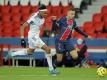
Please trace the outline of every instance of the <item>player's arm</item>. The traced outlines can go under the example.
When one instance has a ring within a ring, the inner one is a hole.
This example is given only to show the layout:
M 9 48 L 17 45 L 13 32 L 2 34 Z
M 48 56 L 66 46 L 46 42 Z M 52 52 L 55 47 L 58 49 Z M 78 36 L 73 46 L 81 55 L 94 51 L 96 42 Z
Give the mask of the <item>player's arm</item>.
M 87 38 L 88 37 L 90 37 L 78 27 L 75 20 L 74 21 L 74 30 L 82 35 Z
M 28 28 L 28 23 L 26 21 L 20 28 L 21 41 L 21 46 L 25 48 L 26 46 L 26 42 L 24 38 L 24 30 L 27 26 Z
M 21 45 L 22 47 L 26 47 L 26 42 L 24 38 L 24 29 L 29 26 L 29 24 L 31 20 L 31 18 L 29 18 L 20 28 L 21 41 Z M 33 14 L 30 16 L 31 17 Z
M 21 38 L 24 38 L 24 29 L 30 25 L 26 22 L 20 27 L 20 32 Z
M 76 31 L 82 35 L 87 38 L 89 36 L 81 30 L 79 29 L 81 28 L 76 27 L 74 28 L 75 30 Z
M 24 38 L 24 29 L 29 26 L 30 21 L 31 17 L 35 14 L 31 14 L 28 19 L 27 22 L 24 23 L 20 28 L 20 32 L 21 38 Z
M 56 16 L 52 16 L 52 22 L 53 26 L 61 27 L 60 26 L 60 19 L 57 20 Z

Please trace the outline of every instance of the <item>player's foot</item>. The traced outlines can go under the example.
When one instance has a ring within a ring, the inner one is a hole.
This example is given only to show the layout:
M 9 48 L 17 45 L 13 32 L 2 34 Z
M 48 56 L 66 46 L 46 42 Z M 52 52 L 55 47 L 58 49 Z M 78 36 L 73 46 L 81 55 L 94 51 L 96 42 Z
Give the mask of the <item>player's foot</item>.
M 8 51 L 8 53 L 5 57 L 4 60 L 6 61 L 10 58 L 12 58 L 11 51 Z
M 52 74 L 60 74 L 58 73 L 60 72 L 55 69 L 51 70 L 49 70 L 49 73 Z

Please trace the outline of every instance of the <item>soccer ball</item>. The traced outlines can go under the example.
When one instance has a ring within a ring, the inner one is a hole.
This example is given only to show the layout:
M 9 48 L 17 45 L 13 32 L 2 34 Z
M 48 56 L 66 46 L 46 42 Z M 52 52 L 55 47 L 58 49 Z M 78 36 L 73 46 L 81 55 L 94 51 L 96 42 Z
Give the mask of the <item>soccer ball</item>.
M 107 72 L 106 68 L 102 67 L 99 67 L 97 70 L 97 74 L 102 77 L 107 73 Z

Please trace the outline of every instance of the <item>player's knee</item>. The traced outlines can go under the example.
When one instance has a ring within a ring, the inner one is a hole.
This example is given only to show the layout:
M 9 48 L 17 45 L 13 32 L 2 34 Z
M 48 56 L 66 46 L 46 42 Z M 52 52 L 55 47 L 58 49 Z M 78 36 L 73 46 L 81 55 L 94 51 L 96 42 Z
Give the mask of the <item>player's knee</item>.
M 57 54 L 57 62 L 62 62 L 63 56 L 62 54 Z
M 49 54 L 51 53 L 51 49 L 49 48 L 45 48 L 47 49 L 44 49 L 48 55 Z
M 41 48 L 46 51 L 47 54 L 50 54 L 51 53 L 51 49 L 46 45 L 45 45 Z
M 76 50 L 72 50 L 74 51 L 70 52 L 70 56 L 71 55 L 73 59 L 77 59 L 78 58 L 78 54 L 77 54 Z
M 61 58 L 57 58 L 57 62 L 62 62 L 62 59 Z
M 72 57 L 73 59 L 77 59 L 78 57 L 78 55 L 73 55 Z

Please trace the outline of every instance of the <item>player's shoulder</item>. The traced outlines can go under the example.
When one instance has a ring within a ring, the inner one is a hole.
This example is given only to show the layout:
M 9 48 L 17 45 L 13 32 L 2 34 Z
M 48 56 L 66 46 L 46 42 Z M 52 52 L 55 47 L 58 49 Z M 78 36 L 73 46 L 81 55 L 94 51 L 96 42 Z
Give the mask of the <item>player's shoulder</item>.
M 29 16 L 32 17 L 36 17 L 38 14 L 38 12 L 34 12 L 36 13 L 33 13 Z
M 30 14 L 30 16 L 28 18 L 28 20 L 33 19 L 31 18 L 35 17 L 36 13 L 34 13 Z
M 58 21 L 62 22 L 63 21 L 67 19 L 65 18 L 67 17 L 63 16 L 59 18 Z
M 59 19 L 64 20 L 66 19 L 66 16 L 63 16 Z

